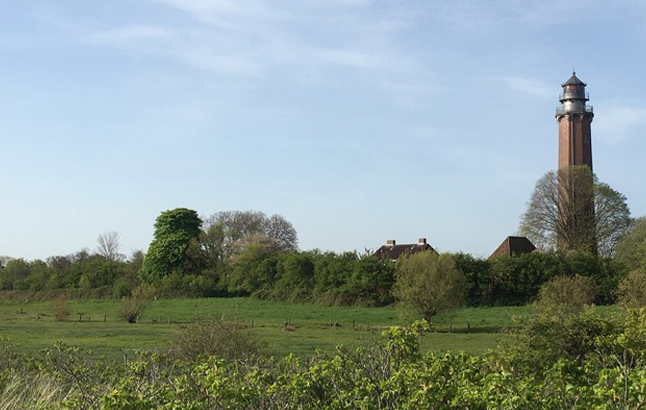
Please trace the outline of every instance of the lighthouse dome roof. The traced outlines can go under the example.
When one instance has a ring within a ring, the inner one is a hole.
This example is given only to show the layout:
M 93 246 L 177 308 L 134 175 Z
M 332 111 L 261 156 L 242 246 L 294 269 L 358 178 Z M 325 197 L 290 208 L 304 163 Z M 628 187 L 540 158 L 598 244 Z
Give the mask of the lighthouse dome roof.
M 584 83 L 577 77 L 575 72 L 573 72 L 572 75 L 562 86 L 573 85 L 581 85 L 586 86 L 586 84 Z

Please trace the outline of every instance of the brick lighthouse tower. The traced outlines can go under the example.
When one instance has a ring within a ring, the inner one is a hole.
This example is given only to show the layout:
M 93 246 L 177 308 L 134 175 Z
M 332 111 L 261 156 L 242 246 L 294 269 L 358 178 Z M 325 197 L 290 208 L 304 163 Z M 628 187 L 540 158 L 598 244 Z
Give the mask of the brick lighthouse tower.
M 597 249 L 594 216 L 594 200 L 592 166 L 591 131 L 591 123 L 594 115 L 592 107 L 585 104 L 589 99 L 585 91 L 586 84 L 581 81 L 573 71 L 572 76 L 562 85 L 563 91 L 560 97 L 561 106 L 557 108 L 556 117 L 559 126 L 558 193 L 557 205 L 559 229 L 557 229 L 557 247 L 562 250 L 583 250 L 596 254 Z
M 559 125 L 559 161 L 558 168 L 560 169 L 578 165 L 587 165 L 592 171 L 591 128 L 591 124 L 594 114 L 591 106 L 587 106 L 586 103 L 589 99 L 585 92 L 586 85 L 573 73 L 569 80 L 562 85 L 563 91 L 560 97 L 560 101 L 562 106 L 557 109 L 556 117 Z

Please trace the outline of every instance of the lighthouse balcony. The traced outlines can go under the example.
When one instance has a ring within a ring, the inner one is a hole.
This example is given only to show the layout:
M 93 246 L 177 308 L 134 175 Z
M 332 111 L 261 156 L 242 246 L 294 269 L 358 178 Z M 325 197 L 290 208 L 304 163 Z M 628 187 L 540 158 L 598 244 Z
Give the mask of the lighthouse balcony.
M 567 108 L 563 107 L 557 107 L 556 110 L 556 116 L 570 114 L 584 113 L 588 113 L 593 114 L 593 106 L 587 106 L 587 105 L 583 107 L 583 110 L 574 109 L 574 111 L 571 106 Z
M 589 93 L 581 92 L 567 91 L 564 93 L 560 93 L 559 96 L 559 100 L 576 99 L 582 99 L 589 100 Z

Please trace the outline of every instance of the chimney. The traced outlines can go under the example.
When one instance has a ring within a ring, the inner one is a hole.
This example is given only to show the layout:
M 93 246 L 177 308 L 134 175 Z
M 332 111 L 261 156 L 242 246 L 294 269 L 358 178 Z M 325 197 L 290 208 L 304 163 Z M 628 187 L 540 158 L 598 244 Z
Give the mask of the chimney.
M 418 241 L 418 246 L 424 246 L 428 243 L 427 242 L 426 238 L 419 238 Z
M 387 241 L 386 245 L 391 246 L 395 246 L 396 242 L 395 240 L 387 240 Z

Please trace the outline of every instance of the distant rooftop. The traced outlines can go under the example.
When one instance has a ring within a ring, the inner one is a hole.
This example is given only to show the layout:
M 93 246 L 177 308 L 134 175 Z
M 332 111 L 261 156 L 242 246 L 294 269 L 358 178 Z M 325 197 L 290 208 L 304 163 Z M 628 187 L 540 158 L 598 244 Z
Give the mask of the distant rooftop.
M 495 251 L 491 254 L 490 259 L 503 255 L 514 256 L 533 252 L 536 248 L 532 242 L 528 238 L 524 237 L 512 236 L 508 236 Z
M 388 240 L 386 244 L 380 247 L 374 254 L 376 256 L 380 258 L 385 258 L 395 260 L 404 255 L 408 255 L 427 250 L 434 251 L 434 248 L 427 243 L 426 238 L 420 238 L 416 244 L 401 244 L 397 245 L 395 240 Z

